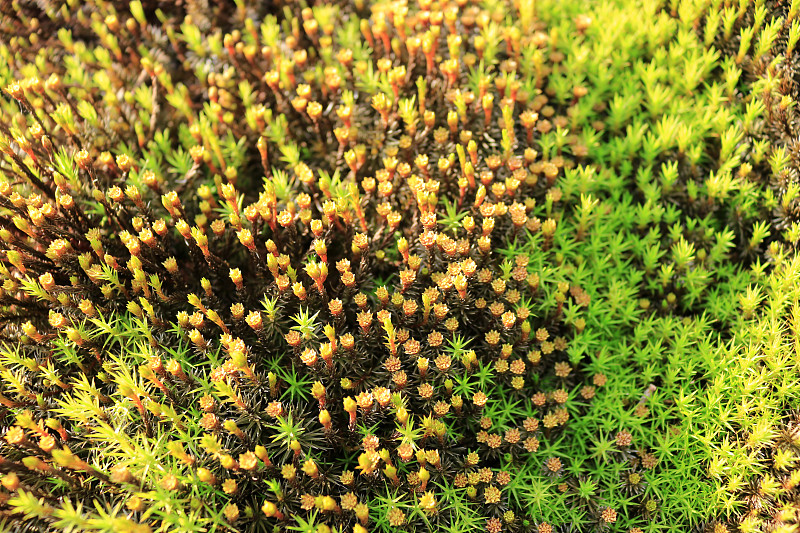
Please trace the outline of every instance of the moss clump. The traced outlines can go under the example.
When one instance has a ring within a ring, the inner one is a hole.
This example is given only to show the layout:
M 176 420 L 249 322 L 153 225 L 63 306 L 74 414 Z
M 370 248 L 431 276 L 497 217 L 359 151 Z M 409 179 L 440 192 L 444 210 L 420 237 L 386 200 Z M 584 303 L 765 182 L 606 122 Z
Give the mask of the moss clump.
M 581 2 L 455 1 L 228 4 L 135 2 L 123 6 L 98 1 L 12 5 L 2 20 L 0 130 L 0 417 L 0 524 L 13 531 L 465 531 L 476 528 L 499 532 L 708 530 L 791 531 L 795 516 L 797 370 L 792 363 L 798 265 L 792 70 L 797 8 L 780 4 Z

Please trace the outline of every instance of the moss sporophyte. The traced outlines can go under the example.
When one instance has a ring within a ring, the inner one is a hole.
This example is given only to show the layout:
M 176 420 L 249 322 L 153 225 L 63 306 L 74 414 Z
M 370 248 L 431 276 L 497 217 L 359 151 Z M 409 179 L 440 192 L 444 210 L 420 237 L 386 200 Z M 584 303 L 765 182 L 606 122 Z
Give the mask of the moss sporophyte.
M 793 531 L 798 520 L 800 376 L 794 363 L 800 293 L 800 185 L 796 71 L 800 2 L 653 1 L 391 0 L 238 2 L 71 1 L 4 4 L 0 28 L 0 340 L 0 529 L 11 531 L 183 532 L 222 531 L 392 532 L 396 531 L 513 532 Z

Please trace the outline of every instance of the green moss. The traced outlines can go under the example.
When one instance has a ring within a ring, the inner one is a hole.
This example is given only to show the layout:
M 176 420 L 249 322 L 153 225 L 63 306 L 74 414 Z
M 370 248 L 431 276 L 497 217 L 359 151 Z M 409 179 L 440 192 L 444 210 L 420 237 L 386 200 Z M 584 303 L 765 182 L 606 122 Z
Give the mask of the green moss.
M 792 531 L 796 521 L 798 432 L 796 355 L 798 168 L 795 65 L 797 3 L 703 2 L 448 1 L 233 4 L 134 2 L 124 7 L 100 1 L 12 5 L 1 19 L 0 104 L 0 431 L 0 524 L 11 531 L 464 531 L 481 527 L 490 532 L 607 531 Z

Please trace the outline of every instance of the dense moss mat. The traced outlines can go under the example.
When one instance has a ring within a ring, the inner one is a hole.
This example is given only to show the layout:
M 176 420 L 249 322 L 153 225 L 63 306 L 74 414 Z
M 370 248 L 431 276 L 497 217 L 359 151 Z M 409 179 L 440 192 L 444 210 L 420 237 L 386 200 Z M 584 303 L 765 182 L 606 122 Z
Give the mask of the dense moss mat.
M 697 0 L 652 1 L 458 0 L 300 2 L 14 1 L 0 5 L 0 335 L 0 529 L 11 531 L 210 532 L 502 531 L 528 533 L 601 531 L 796 532 L 800 476 L 800 263 L 795 248 L 799 237 L 800 158 L 796 45 L 800 37 L 800 2 Z

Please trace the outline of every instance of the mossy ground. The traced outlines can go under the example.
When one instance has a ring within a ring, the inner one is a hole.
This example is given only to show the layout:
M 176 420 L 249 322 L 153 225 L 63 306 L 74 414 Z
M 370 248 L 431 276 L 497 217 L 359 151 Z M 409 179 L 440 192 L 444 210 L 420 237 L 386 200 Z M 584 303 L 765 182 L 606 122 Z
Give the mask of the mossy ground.
M 283 2 L 15 1 L 0 5 L 0 276 L 0 482 L 0 528 L 11 531 L 303 531 L 307 532 L 424 531 L 553 532 L 612 531 L 793 532 L 800 520 L 800 392 L 799 123 L 796 108 L 800 2 L 697 0 L 607 2 L 500 0 Z

